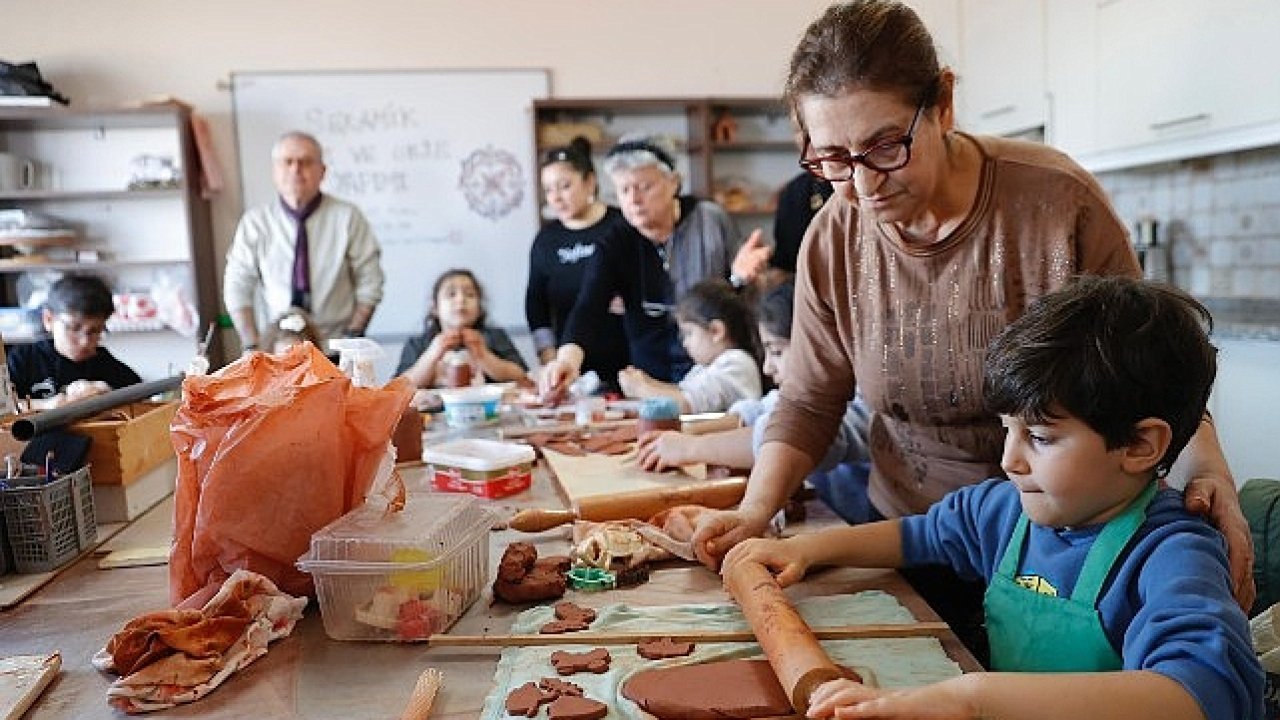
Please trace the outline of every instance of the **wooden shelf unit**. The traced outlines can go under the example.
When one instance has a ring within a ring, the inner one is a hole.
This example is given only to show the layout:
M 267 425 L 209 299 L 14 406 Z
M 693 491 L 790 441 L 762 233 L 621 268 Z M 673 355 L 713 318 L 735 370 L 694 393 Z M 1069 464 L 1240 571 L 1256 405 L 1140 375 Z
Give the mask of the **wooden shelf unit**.
M 145 332 L 153 339 L 136 347 L 108 340 L 110 349 L 149 380 L 163 375 L 167 366 L 182 366 L 193 354 L 205 327 L 216 320 L 220 310 L 209 202 L 201 197 L 198 180 L 200 169 L 188 108 L 178 102 L 150 106 L 121 108 L 14 107 L 0 106 L 0 149 L 36 162 L 38 183 L 34 189 L 0 191 L 0 209 L 26 209 L 64 221 L 78 233 L 77 247 L 101 251 L 108 259 L 93 262 L 53 261 L 0 263 L 0 305 L 16 305 L 18 277 L 26 272 L 79 271 L 101 275 L 115 291 L 149 289 L 161 273 L 185 287 L 198 315 L 196 338 L 185 337 L 174 331 Z M 168 156 L 182 173 L 176 187 L 129 189 L 132 161 L 140 155 Z M 216 336 L 209 355 L 215 367 L 222 365 L 223 355 Z
M 758 226 L 770 237 L 777 191 L 798 172 L 798 149 L 794 140 L 788 113 L 779 97 L 661 97 L 657 98 L 558 98 L 535 101 L 535 144 L 539 157 L 549 148 L 567 143 L 575 127 L 588 129 L 597 170 L 601 175 L 601 196 L 613 204 L 615 195 L 601 165 L 605 154 L 624 135 L 636 132 L 665 134 L 673 139 L 678 150 L 677 166 L 683 177 L 683 192 L 720 202 L 740 222 L 743 235 Z M 715 124 L 728 115 L 736 127 L 732 138 L 716 138 Z M 547 141 L 550 135 L 557 136 L 554 142 Z

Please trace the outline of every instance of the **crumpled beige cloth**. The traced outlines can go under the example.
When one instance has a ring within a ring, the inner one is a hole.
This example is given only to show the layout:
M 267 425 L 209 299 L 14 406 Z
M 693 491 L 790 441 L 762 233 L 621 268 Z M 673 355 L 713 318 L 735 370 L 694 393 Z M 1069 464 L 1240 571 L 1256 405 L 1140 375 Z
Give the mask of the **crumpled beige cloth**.
M 170 609 L 142 615 L 126 624 L 91 661 L 101 671 L 120 675 L 107 690 L 108 705 L 130 714 L 154 711 L 201 699 L 230 676 L 266 653 L 269 642 L 290 634 L 308 602 L 306 597 L 294 598 L 280 591 L 268 578 L 246 570 L 235 571 L 222 585 L 220 589 L 201 609 Z

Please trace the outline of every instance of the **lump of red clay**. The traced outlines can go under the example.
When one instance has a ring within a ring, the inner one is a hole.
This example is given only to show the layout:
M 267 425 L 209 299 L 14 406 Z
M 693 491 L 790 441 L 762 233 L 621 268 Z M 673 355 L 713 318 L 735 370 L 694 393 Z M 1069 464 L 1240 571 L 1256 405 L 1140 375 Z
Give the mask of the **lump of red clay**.
M 576 653 L 564 651 L 554 651 L 551 655 L 551 662 L 559 675 L 569 675 L 580 672 L 588 672 L 600 674 L 608 671 L 611 661 L 611 656 L 606 648 L 596 648 L 584 653 Z
M 686 656 L 692 653 L 695 644 L 691 642 L 678 642 L 668 637 L 644 640 L 637 644 L 637 652 L 641 657 L 651 660 L 658 660 Z
M 562 597 L 567 588 L 567 573 L 572 561 L 566 556 L 555 556 L 539 559 L 535 548 L 530 543 L 516 542 L 509 545 L 503 554 L 493 586 L 494 597 L 510 603 L 522 603 L 542 601 Z
M 550 702 L 560 695 L 555 692 L 545 692 L 532 682 L 526 682 L 508 695 L 505 702 L 505 709 L 509 715 L 532 718 L 537 716 L 541 705 Z
M 608 713 L 608 706 L 598 701 L 583 697 L 568 695 L 563 695 L 550 704 L 548 716 L 550 720 L 598 720 L 605 717 Z
M 538 683 L 538 687 L 549 693 L 555 693 L 557 697 L 566 695 L 579 696 L 583 696 L 583 689 L 579 686 L 573 683 L 557 678 L 542 678 Z
M 556 634 L 586 630 L 596 618 L 596 613 L 594 609 L 582 607 L 568 601 L 557 602 L 554 608 L 555 620 L 544 624 L 538 631 L 543 634 Z

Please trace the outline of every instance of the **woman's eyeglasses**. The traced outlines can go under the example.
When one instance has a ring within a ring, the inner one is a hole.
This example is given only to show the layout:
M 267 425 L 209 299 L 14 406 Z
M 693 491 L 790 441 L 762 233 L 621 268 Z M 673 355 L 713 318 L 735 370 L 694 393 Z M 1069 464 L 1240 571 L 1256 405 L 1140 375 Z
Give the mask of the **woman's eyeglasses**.
M 810 146 L 807 135 L 798 164 L 816 178 L 832 182 L 848 181 L 853 177 L 856 165 L 861 164 L 874 171 L 883 173 L 900 169 L 910 162 L 914 132 L 919 118 L 925 106 L 923 101 L 918 107 L 906 134 L 896 139 L 877 144 L 861 153 L 852 153 L 845 149 L 840 149 L 830 154 L 816 157 L 808 157 Z

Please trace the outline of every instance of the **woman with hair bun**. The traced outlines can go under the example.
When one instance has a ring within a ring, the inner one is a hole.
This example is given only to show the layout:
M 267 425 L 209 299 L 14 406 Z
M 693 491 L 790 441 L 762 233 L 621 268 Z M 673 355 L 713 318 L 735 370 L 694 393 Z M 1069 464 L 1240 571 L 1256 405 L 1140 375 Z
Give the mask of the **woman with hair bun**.
M 586 270 L 599 242 L 623 216 L 617 208 L 606 205 L 598 199 L 598 182 L 591 156 L 591 144 L 579 135 L 569 145 L 548 150 L 542 157 L 540 175 L 546 205 L 556 216 L 540 228 L 530 251 L 529 275 L 525 303 L 526 317 L 540 361 L 545 363 L 555 358 L 556 349 L 563 341 L 567 318 L 575 303 Z M 602 340 L 591 348 L 583 362 L 584 370 L 595 370 L 602 380 L 613 383 L 618 371 L 630 364 L 620 311 L 608 313 L 599 329 Z

